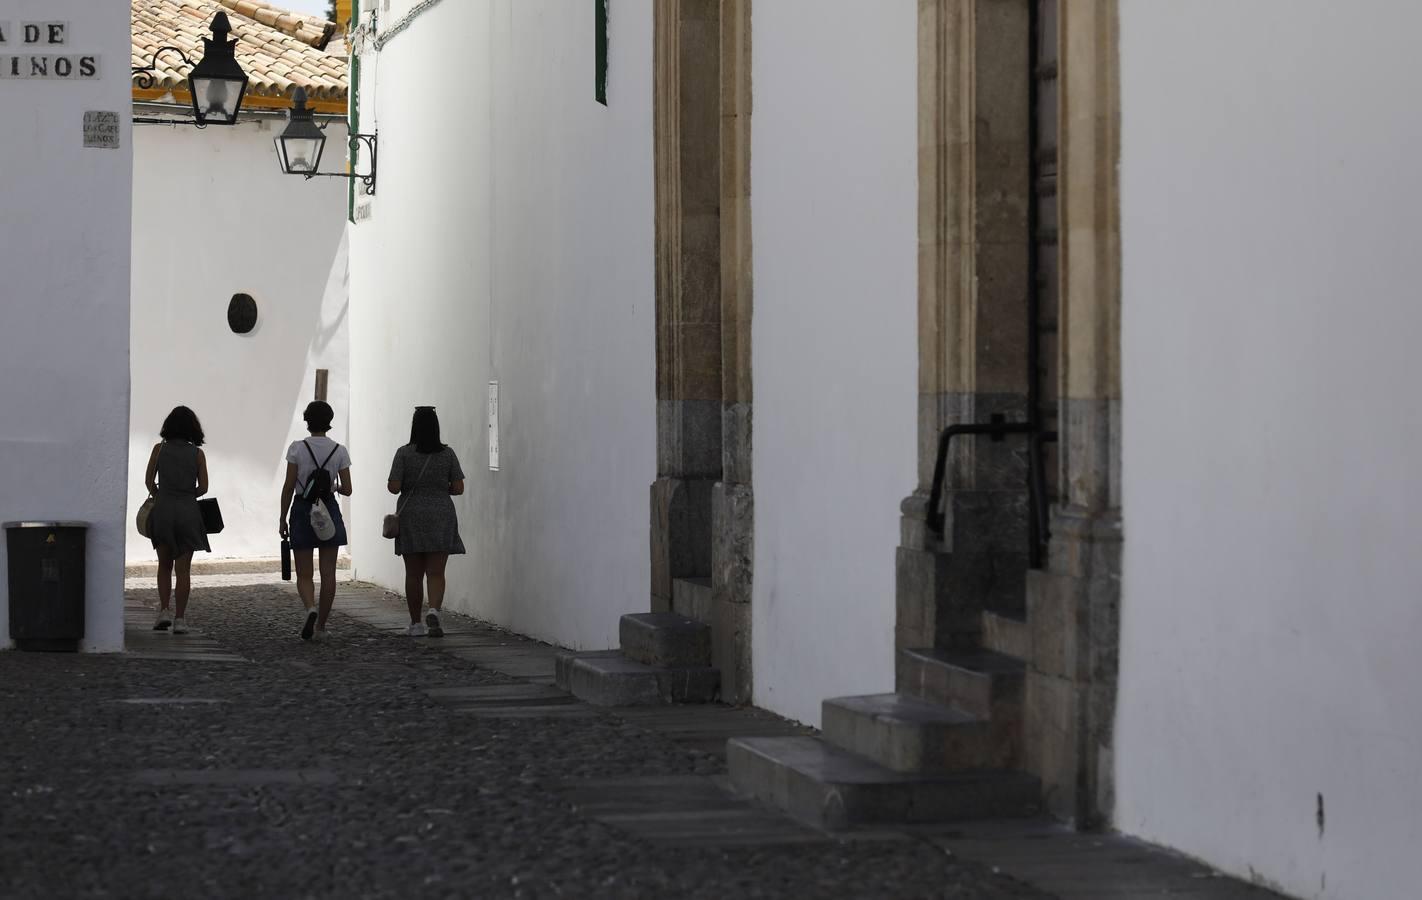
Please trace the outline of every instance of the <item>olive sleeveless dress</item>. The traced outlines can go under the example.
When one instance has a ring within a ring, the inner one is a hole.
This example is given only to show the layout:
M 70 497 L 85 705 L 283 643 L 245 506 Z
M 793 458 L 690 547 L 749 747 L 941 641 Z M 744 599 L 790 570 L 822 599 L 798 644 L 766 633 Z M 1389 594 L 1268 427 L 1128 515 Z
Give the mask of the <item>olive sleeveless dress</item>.
M 154 548 L 168 547 L 176 557 L 198 550 L 211 552 L 197 501 L 198 448 L 190 443 L 178 441 L 164 441 L 159 452 L 157 472 L 158 491 L 149 518 L 150 537 Z

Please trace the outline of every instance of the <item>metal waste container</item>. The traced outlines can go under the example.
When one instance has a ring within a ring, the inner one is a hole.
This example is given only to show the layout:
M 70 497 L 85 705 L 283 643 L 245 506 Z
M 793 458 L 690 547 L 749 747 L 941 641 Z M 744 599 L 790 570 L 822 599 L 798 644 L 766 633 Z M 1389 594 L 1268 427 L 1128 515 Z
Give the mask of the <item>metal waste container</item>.
M 10 635 L 20 649 L 55 650 L 77 650 L 85 625 L 86 541 L 88 524 L 81 522 L 25 522 L 4 522 L 7 543 L 9 626 Z

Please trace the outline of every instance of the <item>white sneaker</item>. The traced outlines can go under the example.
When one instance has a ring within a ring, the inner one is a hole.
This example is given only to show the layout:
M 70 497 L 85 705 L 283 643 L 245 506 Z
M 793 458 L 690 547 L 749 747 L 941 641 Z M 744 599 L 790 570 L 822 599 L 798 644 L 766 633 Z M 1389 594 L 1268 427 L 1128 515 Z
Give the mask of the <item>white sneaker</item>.
M 180 617 L 173 620 L 172 627 L 172 634 L 184 634 L 189 632 L 184 619 Z
M 164 631 L 170 629 L 172 622 L 169 611 L 166 607 L 159 610 L 153 626 L 153 631 Z
M 409 636 L 416 637 L 427 636 L 427 629 L 425 625 L 421 623 L 413 623 L 408 626 L 405 633 Z
M 443 637 L 444 635 L 440 619 L 440 610 L 431 608 L 424 619 L 428 630 L 428 636 L 433 637 Z
M 314 642 L 318 642 L 326 640 L 328 637 L 327 629 L 323 628 L 318 628 L 313 631 L 312 640 Z

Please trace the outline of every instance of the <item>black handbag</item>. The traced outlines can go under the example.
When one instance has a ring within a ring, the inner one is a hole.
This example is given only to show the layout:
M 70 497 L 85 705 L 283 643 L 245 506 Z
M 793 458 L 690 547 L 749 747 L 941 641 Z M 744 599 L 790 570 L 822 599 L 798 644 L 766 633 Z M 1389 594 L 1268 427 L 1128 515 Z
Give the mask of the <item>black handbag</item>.
M 224 527 L 222 514 L 216 498 L 203 498 L 198 500 L 198 506 L 202 519 L 204 530 L 207 534 L 220 533 Z

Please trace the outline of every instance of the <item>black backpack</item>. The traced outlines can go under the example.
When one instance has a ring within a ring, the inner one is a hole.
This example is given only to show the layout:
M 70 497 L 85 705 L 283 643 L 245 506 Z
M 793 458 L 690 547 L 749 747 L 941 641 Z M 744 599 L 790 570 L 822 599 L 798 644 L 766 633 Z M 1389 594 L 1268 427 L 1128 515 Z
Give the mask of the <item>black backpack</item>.
M 331 475 L 326 466 L 340 445 L 336 444 L 324 462 L 318 463 L 309 442 L 303 441 L 304 445 L 317 467 L 315 471 L 304 484 L 299 495 L 302 499 L 312 502 L 319 499 L 324 500 L 333 496 Z

